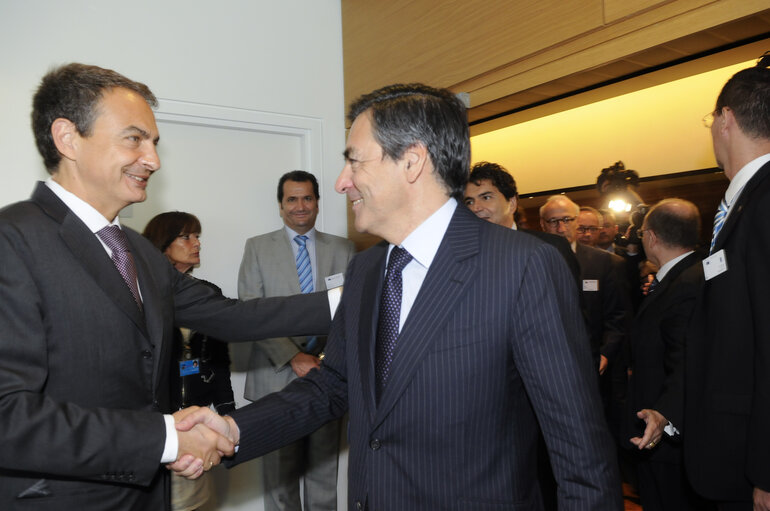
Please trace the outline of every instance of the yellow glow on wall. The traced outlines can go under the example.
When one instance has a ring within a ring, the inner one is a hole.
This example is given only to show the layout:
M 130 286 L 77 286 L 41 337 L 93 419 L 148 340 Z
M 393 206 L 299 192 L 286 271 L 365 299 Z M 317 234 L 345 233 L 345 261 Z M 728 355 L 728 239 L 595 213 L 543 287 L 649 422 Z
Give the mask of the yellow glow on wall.
M 701 122 L 704 115 L 713 109 L 718 93 L 726 81 L 738 71 L 756 64 L 753 60 L 643 89 L 471 137 L 472 160 L 497 162 L 507 168 L 515 177 L 521 194 L 547 190 L 594 184 L 602 169 L 621 159 L 627 168 L 634 169 L 643 177 L 712 167 L 716 166 L 711 147 L 710 133 Z

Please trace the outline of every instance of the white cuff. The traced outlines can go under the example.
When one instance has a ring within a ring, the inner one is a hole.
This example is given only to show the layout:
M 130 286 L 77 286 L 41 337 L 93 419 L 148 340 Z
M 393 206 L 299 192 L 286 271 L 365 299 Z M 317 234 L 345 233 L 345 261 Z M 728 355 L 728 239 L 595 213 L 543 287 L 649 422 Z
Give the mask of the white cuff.
M 160 463 L 164 464 L 176 461 L 179 447 L 178 435 L 175 426 L 174 416 L 169 414 L 163 414 L 166 428 L 166 437 L 164 449 Z
M 327 291 L 327 295 L 329 303 L 331 315 L 332 319 L 333 318 L 338 307 L 341 299 L 342 292 L 343 286 L 338 286 Z

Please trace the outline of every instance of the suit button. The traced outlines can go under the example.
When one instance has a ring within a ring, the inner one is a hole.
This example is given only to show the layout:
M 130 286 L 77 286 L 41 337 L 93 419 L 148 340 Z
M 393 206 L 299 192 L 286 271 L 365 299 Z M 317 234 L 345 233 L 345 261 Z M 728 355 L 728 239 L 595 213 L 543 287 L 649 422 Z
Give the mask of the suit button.
M 379 440 L 377 439 L 372 439 L 370 443 L 370 447 L 371 449 L 376 451 L 377 450 L 381 447 L 381 444 Z
M 142 356 L 144 359 L 148 359 L 152 358 L 152 354 L 149 350 L 146 350 L 142 351 Z

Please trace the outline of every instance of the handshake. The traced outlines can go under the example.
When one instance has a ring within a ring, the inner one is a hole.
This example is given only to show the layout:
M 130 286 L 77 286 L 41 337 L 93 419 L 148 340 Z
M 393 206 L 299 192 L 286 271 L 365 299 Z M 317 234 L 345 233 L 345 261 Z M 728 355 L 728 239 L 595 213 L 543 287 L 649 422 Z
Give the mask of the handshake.
M 215 465 L 219 464 L 223 456 L 229 456 L 234 454 L 235 446 L 239 444 L 240 432 L 234 420 L 228 416 L 220 416 L 208 408 L 193 406 L 178 411 L 173 414 L 178 435 L 178 456 L 176 461 L 167 465 L 167 468 L 188 479 L 196 479 Z

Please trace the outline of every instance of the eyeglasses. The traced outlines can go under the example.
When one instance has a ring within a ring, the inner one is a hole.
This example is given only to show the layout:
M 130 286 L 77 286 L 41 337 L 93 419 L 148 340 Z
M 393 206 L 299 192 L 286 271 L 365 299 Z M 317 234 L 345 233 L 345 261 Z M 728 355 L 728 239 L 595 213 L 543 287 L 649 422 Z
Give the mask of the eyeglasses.
M 577 228 L 577 232 L 581 234 L 583 234 L 587 232 L 594 233 L 599 232 L 600 228 L 596 226 L 578 226 Z
M 709 128 L 713 125 L 714 119 L 714 112 L 712 111 L 704 116 L 702 119 L 702 124 L 703 122 L 704 127 Z
M 553 227 L 557 227 L 561 223 L 567 226 L 577 219 L 575 216 L 571 217 L 567 216 L 567 217 L 558 218 L 554 218 L 546 220 L 545 221 L 549 226 Z

